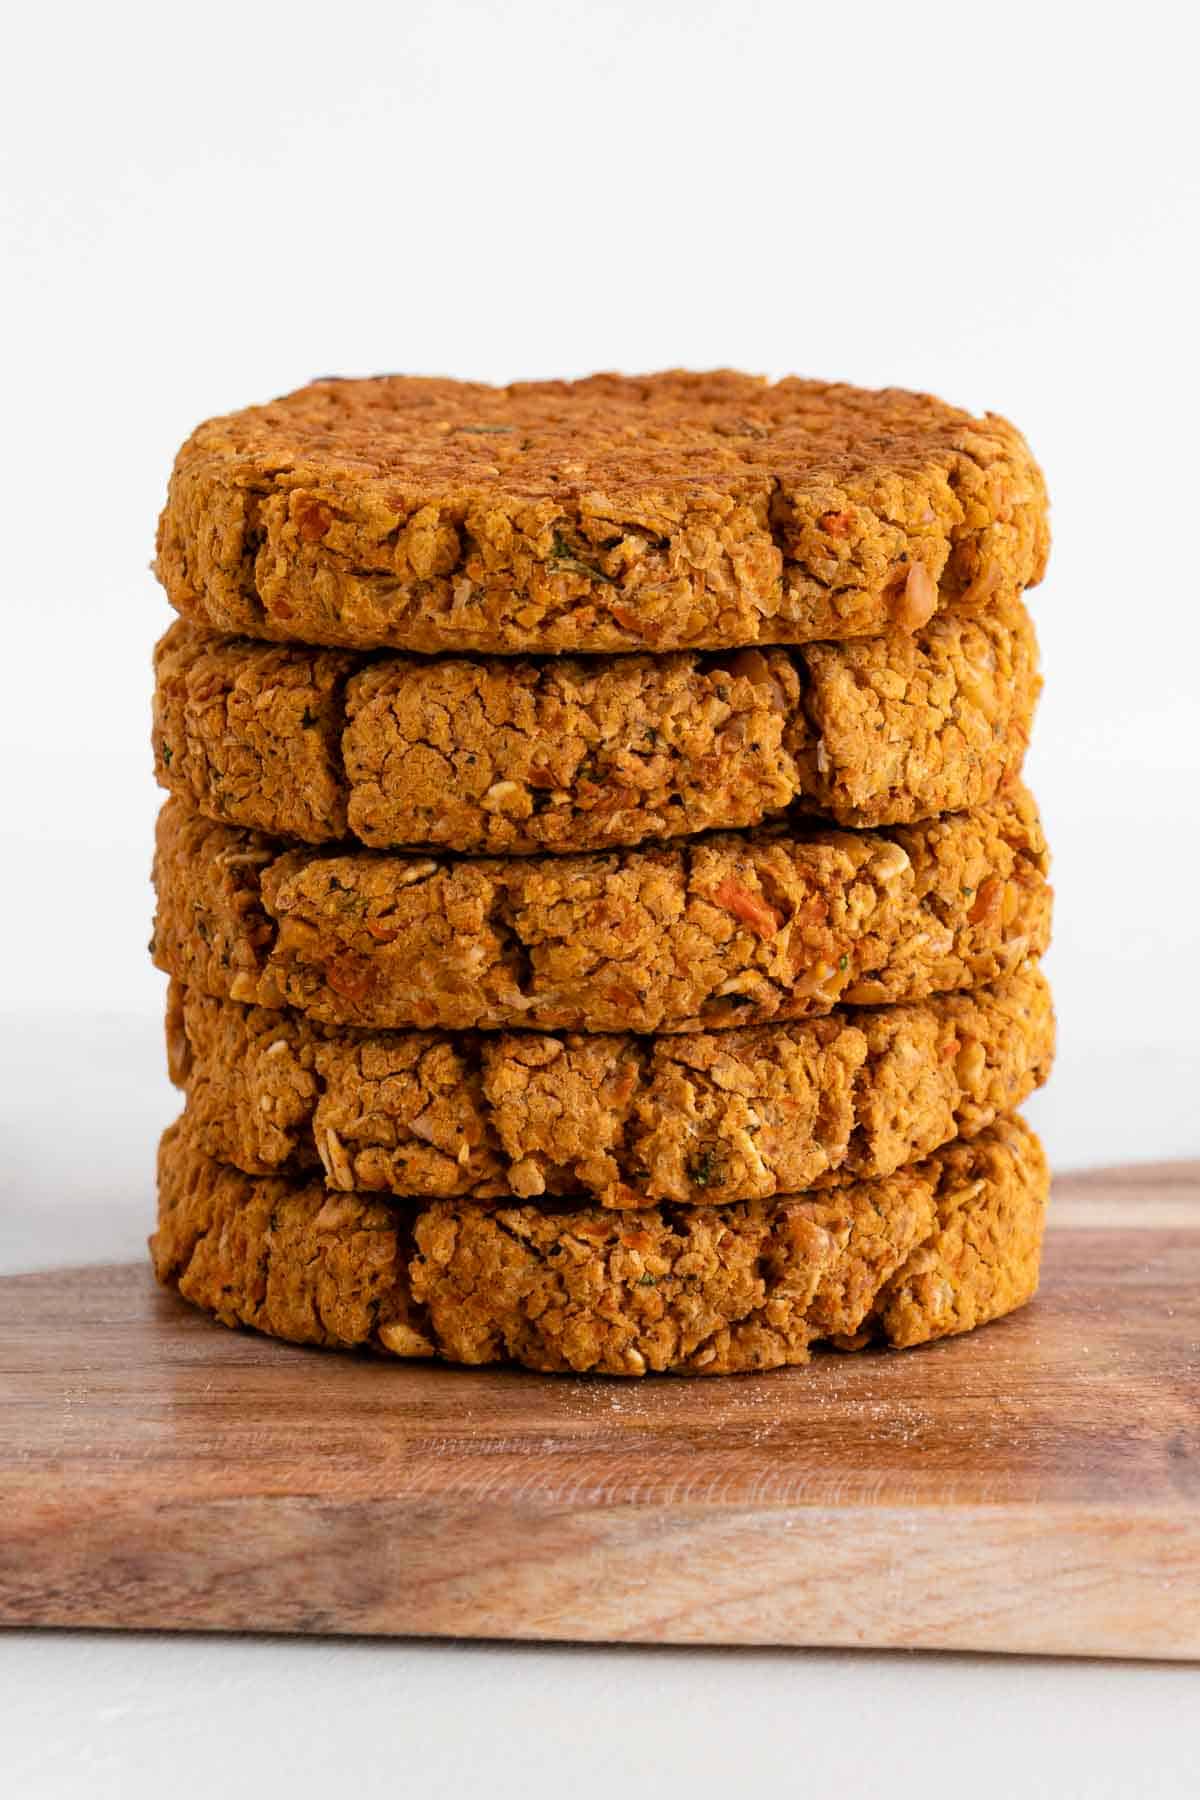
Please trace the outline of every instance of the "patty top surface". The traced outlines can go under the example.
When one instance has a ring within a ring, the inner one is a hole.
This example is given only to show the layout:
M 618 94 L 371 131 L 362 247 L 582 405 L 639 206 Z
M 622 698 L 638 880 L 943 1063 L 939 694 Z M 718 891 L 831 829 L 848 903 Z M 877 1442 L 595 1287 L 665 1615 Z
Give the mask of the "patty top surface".
M 376 481 L 394 489 L 398 513 L 414 501 L 461 491 L 541 498 L 594 486 L 628 495 L 709 486 L 736 492 L 739 482 L 817 485 L 829 480 L 914 473 L 959 454 L 1023 444 L 1014 427 L 995 415 L 976 418 L 931 396 L 899 389 L 871 390 L 792 377 L 776 382 L 731 371 L 700 373 L 674 371 L 640 377 L 599 374 L 577 381 L 518 382 L 502 387 L 446 379 L 389 375 L 353 380 L 325 377 L 274 401 L 208 421 L 195 431 L 179 455 L 182 463 L 208 457 L 280 477 L 308 468 L 345 491 L 368 491 Z

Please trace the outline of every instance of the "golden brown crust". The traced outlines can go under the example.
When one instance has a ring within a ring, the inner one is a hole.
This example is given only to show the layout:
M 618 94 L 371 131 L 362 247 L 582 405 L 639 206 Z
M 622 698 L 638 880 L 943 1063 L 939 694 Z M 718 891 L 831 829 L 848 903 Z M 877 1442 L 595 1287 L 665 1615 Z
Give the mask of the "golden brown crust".
M 804 662 L 804 727 L 794 720 L 785 741 L 795 760 L 798 800 L 804 808 L 856 828 L 908 823 L 983 806 L 1020 775 L 1040 685 L 1037 645 L 1031 618 L 1022 603 L 1008 602 L 974 614 L 948 607 L 920 631 L 842 645 L 815 645 L 800 653 Z
M 212 818 L 316 843 L 347 836 L 347 789 L 341 753 L 346 684 L 359 659 L 335 652 L 214 637 L 178 620 L 156 645 L 152 741 L 158 782 Z
M 926 395 L 788 379 L 772 385 L 734 372 L 656 374 L 501 387 L 400 377 L 317 382 L 281 400 L 203 423 L 179 451 L 159 529 L 157 572 L 177 610 L 220 631 L 345 647 L 533 653 L 728 647 L 843 639 L 924 623 L 941 599 L 1012 597 L 1042 577 L 1049 542 L 1043 478 L 1019 432 L 995 414 L 977 418 Z
M 660 1207 L 625 1213 L 455 1200 L 390 1205 L 358 1194 L 330 1195 L 317 1180 L 246 1176 L 214 1162 L 196 1148 L 186 1116 L 164 1136 L 159 1163 L 159 1222 L 151 1246 L 157 1278 L 228 1325 L 248 1325 L 286 1340 L 476 1364 L 510 1360 L 538 1370 L 631 1375 L 667 1370 L 719 1374 L 806 1362 L 813 1341 L 853 1350 L 875 1340 L 907 1346 L 972 1328 L 1026 1303 L 1036 1290 L 1048 1177 L 1041 1146 L 1021 1121 L 1012 1118 L 881 1181 L 843 1186 L 815 1196 L 721 1208 Z
M 603 855 L 460 861 L 291 850 L 253 832 L 211 823 L 169 799 L 160 816 L 155 871 L 158 901 L 153 952 L 159 967 L 202 992 L 268 1006 L 291 1005 L 321 1022 L 356 1026 L 658 1032 L 715 1029 L 825 1014 L 838 1004 L 876 1005 L 980 986 L 1011 972 L 1047 947 L 1050 913 L 1046 845 L 1031 796 L 1017 787 L 977 811 L 881 833 L 765 830 Z
M 950 607 L 916 632 L 801 649 L 529 661 L 357 657 L 304 647 L 282 647 L 211 635 L 179 620 L 157 646 L 153 743 L 159 782 L 209 817 L 314 843 L 354 836 L 371 848 L 426 845 L 463 852 L 579 851 L 755 825 L 794 804 L 854 826 L 904 823 L 984 804 L 1021 766 L 1038 689 L 1036 642 L 1027 610 L 1013 601 L 976 612 Z
M 974 1136 L 1014 1109 L 1049 1075 L 1054 1043 L 1053 1009 L 1046 980 L 1031 966 L 988 988 L 890 1008 L 843 1010 L 806 1023 L 664 1037 L 361 1033 L 316 1026 L 298 1014 L 213 999 L 173 983 L 167 1013 L 172 1076 L 187 1094 L 191 1133 L 200 1150 L 252 1174 L 323 1167 L 329 1188 L 426 1196 L 591 1195 L 605 1207 L 632 1208 L 660 1201 L 718 1205 L 800 1191 L 829 1180 L 885 1176 L 958 1136 Z

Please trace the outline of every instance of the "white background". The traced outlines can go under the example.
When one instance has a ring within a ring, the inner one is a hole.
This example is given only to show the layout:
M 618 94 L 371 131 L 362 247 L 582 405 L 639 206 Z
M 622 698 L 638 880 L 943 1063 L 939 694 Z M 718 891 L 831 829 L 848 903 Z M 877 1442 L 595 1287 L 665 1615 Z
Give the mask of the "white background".
M 318 373 L 440 372 L 483 379 L 720 364 L 920 387 L 1015 418 L 1045 464 L 1055 504 L 1052 570 L 1034 599 L 1048 683 L 1029 767 L 1057 854 L 1060 1063 L 1052 1088 L 1029 1109 L 1061 1167 L 1199 1152 L 1198 577 L 1195 48 L 1183 6 L 786 4 L 786 0 L 630 0 L 177 6 L 159 5 L 26 6 L 7 20 L 0 80 L 4 223 L 3 344 L 4 823 L 0 1267 L 138 1254 L 149 1215 L 152 1137 L 174 1108 L 160 1069 L 161 978 L 148 967 L 149 651 L 168 614 L 146 569 L 172 452 L 199 418 L 279 393 Z M 599 1696 L 575 1783 L 618 1778 L 628 1794 L 686 1783 L 701 1792 L 779 1769 L 835 1777 L 846 1792 L 937 1790 L 962 1776 L 975 1795 L 1013 1791 L 1090 1794 L 1186 1791 L 1178 1674 L 967 1662 L 176 1643 L 2 1639 L 0 1697 L 26 1794 L 146 1792 L 181 1741 L 176 1796 L 210 1770 L 202 1708 L 224 1709 L 220 1775 L 287 1732 L 276 1773 L 294 1792 L 385 1789 L 374 1754 L 386 1746 L 387 1784 L 448 1791 L 541 1792 Z M 323 1751 L 301 1756 L 292 1733 L 308 1707 L 323 1713 Z M 464 1703 L 490 1720 L 486 1738 L 464 1732 Z M 419 1693 L 422 1731 L 396 1738 Z

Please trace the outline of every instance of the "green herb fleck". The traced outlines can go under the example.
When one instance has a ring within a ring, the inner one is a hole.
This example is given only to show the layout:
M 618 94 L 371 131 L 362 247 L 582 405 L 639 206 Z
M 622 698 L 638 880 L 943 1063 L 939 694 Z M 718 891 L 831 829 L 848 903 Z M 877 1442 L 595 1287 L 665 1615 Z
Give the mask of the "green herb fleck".
M 511 434 L 515 428 L 509 425 L 482 424 L 478 425 L 460 425 L 459 430 L 466 434 L 483 435 L 492 435 Z
M 555 567 L 583 575 L 610 585 L 615 585 L 612 578 L 596 566 L 577 555 L 561 533 L 555 532 L 553 540 L 553 548 L 551 560 Z
M 641 1275 L 636 1285 L 640 1287 L 656 1286 L 657 1282 L 656 1276 L 649 1272 L 646 1272 Z
M 838 968 L 839 972 L 845 972 L 848 967 L 848 954 L 842 954 L 838 962 Z
M 165 766 L 169 767 L 172 761 L 173 753 L 169 745 L 164 740 L 160 745 L 160 753 L 162 761 Z
M 715 1151 L 709 1148 L 690 1160 L 687 1166 L 687 1173 L 695 1186 L 704 1187 L 719 1183 L 722 1177 L 722 1171 L 719 1159 Z

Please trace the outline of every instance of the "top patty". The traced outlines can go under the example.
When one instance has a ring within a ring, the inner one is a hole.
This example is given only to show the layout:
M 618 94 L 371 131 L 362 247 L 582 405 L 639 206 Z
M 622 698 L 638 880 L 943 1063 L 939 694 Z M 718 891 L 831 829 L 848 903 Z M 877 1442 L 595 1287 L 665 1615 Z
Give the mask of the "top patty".
M 717 648 L 844 639 L 924 624 L 944 598 L 976 603 L 1015 594 L 1042 578 L 1049 543 L 1043 477 L 1019 432 L 995 414 L 977 418 L 926 395 L 790 379 L 774 383 L 725 371 L 518 384 L 507 387 L 395 376 L 358 381 L 320 380 L 279 400 L 201 424 L 179 451 L 159 529 L 157 570 L 172 602 L 185 615 L 226 632 L 344 647 L 531 652 Z

